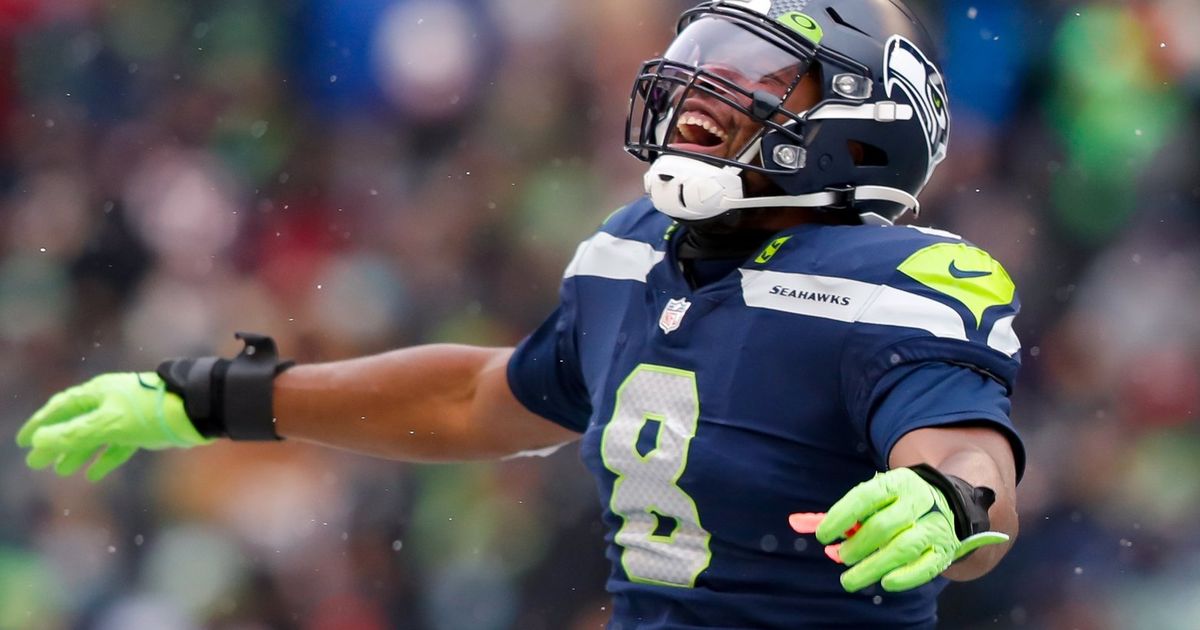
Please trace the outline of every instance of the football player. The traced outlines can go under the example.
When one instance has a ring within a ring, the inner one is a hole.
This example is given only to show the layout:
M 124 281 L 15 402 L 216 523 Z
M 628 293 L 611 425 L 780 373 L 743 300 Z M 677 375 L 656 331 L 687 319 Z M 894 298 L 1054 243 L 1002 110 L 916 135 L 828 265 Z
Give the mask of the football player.
M 626 147 L 648 165 L 645 197 L 620 210 L 578 248 L 564 275 L 559 308 L 515 349 L 430 345 L 335 363 L 295 366 L 279 360 L 271 338 L 248 334 L 239 356 L 166 360 L 156 372 L 105 374 L 58 394 L 28 421 L 17 436 L 31 466 L 70 475 L 91 463 L 86 476 L 97 481 L 142 448 L 190 447 L 223 438 L 251 440 L 298 439 L 408 461 L 470 460 L 545 449 L 581 438 L 581 457 L 594 476 L 604 509 L 614 606 L 610 628 L 933 627 L 937 596 L 947 579 L 976 579 L 996 565 L 1018 527 L 1013 494 L 1023 463 L 1023 449 L 1008 415 L 1020 348 L 1012 326 L 1018 307 L 1012 280 L 990 255 L 949 233 L 892 225 L 919 208 L 916 197 L 946 153 L 949 119 L 945 88 L 926 31 L 898 0 L 712 0 L 685 12 L 666 54 L 644 64 L 633 85 Z

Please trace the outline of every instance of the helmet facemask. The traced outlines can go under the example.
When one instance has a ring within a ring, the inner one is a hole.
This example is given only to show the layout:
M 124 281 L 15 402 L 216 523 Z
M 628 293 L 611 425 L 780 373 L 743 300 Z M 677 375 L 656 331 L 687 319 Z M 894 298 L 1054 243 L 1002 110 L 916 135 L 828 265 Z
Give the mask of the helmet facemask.
M 627 129 L 627 149 L 637 157 L 651 162 L 662 156 L 678 156 L 697 160 L 713 166 L 756 171 L 765 175 L 794 173 L 803 166 L 798 154 L 790 167 L 766 168 L 758 157 L 762 137 L 768 130 L 784 135 L 798 147 L 804 143 L 799 133 L 800 113 L 787 110 L 784 104 L 806 74 L 813 59 L 811 52 L 786 42 L 753 25 L 711 15 L 691 21 L 680 32 L 662 58 L 645 62 L 635 83 Z

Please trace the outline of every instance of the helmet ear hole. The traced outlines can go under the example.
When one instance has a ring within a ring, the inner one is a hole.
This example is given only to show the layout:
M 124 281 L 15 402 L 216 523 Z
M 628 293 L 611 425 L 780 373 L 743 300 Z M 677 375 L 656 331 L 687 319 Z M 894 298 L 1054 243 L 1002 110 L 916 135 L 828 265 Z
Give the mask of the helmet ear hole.
M 867 143 L 850 139 L 847 143 L 848 150 L 856 166 L 871 167 L 887 167 L 889 162 L 887 152 L 877 146 Z

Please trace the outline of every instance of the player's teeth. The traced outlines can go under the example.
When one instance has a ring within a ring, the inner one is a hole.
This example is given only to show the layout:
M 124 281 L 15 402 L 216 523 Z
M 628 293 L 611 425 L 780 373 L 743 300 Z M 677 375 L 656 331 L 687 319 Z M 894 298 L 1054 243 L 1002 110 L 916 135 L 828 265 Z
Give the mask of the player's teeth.
M 723 141 L 727 139 L 727 134 L 713 123 L 706 119 L 691 115 L 683 115 L 678 123 L 678 126 L 690 125 L 695 126 L 699 126 Z

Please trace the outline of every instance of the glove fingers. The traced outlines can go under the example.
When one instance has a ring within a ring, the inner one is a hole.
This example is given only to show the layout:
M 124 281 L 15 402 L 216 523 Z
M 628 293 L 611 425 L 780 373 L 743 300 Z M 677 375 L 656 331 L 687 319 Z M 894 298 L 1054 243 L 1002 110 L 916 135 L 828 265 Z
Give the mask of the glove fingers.
M 893 491 L 885 480 L 885 475 L 877 475 L 872 479 L 859 484 L 853 488 L 828 510 L 824 519 L 817 528 L 816 533 L 817 540 L 823 544 L 829 544 L 841 538 L 857 523 L 863 522 L 875 512 L 889 504 L 895 499 Z
M 848 565 L 854 565 L 885 545 L 899 534 L 912 527 L 917 515 L 912 514 L 911 506 L 898 501 L 877 511 L 863 522 L 857 532 L 846 540 L 840 550 L 841 559 Z
M 16 437 L 17 444 L 22 448 L 28 448 L 32 446 L 32 439 L 35 432 L 40 428 L 69 420 L 74 417 L 92 411 L 99 403 L 99 399 L 80 387 L 76 386 L 55 394 L 24 423 Z
M 793 530 L 801 534 L 814 534 L 818 528 L 820 523 L 825 517 L 825 513 L 794 513 L 789 516 L 789 523 Z
M 86 476 L 89 481 L 97 482 L 130 459 L 137 450 L 136 446 L 127 446 L 111 445 L 99 457 L 87 471 Z
M 54 467 L 56 474 L 63 476 L 69 476 L 73 474 L 83 467 L 101 449 L 99 447 L 88 449 L 80 449 L 67 452 L 58 457 Z
M 41 427 L 34 432 L 30 441 L 32 448 L 54 451 L 60 454 L 66 451 L 91 450 L 108 441 L 110 437 L 106 428 L 111 422 L 111 416 L 101 411 L 91 411 L 68 421 Z
M 905 530 L 881 548 L 860 561 L 841 575 L 841 582 L 845 591 L 854 592 L 873 584 L 885 576 L 922 557 L 923 552 L 929 548 L 928 532 L 918 524 Z M 842 559 L 846 560 L 846 546 L 851 543 L 848 541 L 841 546 L 840 553 Z M 856 541 L 861 532 L 849 540 Z
M 890 572 L 881 579 L 881 585 L 884 590 L 890 592 L 897 592 L 909 590 L 918 587 L 931 581 L 949 567 L 952 559 L 932 548 L 925 551 L 917 560 Z
M 36 470 L 40 470 L 45 468 L 56 462 L 61 454 L 61 451 L 49 449 L 32 448 L 26 457 L 26 463 L 29 468 Z

